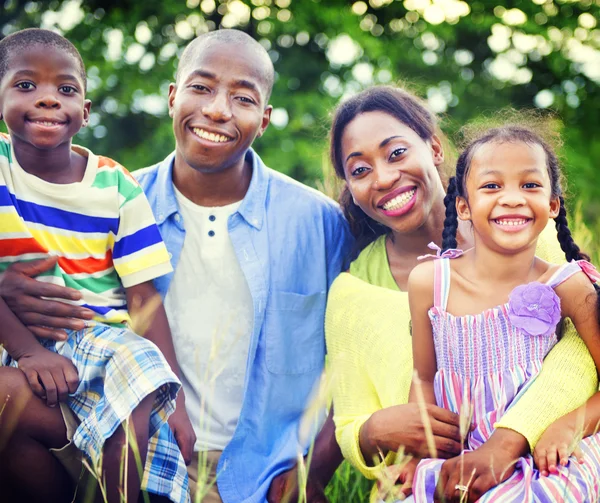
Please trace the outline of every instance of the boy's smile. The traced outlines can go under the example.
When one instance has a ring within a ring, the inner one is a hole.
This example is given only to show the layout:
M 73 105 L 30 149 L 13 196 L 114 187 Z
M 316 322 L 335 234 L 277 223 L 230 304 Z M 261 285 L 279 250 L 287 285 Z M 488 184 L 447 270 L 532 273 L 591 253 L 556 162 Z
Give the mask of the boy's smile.
M 74 57 L 51 46 L 44 46 L 39 44 L 10 55 L 9 68 L 0 85 L 0 111 L 10 133 L 15 151 L 19 153 L 53 150 L 62 146 L 70 149 L 71 139 L 87 121 L 91 104 L 85 97 L 85 91 L 77 62 Z

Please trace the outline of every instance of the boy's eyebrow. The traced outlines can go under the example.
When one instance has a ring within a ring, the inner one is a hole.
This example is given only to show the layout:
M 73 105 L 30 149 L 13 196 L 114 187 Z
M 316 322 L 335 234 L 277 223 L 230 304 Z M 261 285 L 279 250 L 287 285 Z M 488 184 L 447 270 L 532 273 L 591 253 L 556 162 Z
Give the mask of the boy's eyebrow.
M 23 69 L 15 72 L 12 78 L 16 78 L 30 76 L 36 76 L 39 74 L 35 70 Z M 69 80 L 73 81 L 78 82 L 78 80 L 76 76 L 72 74 L 61 74 L 56 77 L 60 80 Z

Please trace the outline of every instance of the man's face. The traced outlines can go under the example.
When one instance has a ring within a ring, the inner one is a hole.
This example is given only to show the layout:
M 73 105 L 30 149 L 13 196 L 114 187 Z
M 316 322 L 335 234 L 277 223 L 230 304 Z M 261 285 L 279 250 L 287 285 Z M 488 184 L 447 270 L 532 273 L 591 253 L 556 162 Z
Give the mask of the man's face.
M 173 127 L 177 145 L 177 153 L 188 166 L 204 173 L 215 173 L 243 164 L 245 153 L 256 137 L 260 137 L 268 125 L 272 107 L 266 106 L 267 92 L 263 71 L 264 63 L 257 54 L 241 45 L 218 42 L 206 42 L 197 48 L 187 64 L 180 71 L 178 82 L 171 85 L 169 93 L 169 112 L 173 120 Z

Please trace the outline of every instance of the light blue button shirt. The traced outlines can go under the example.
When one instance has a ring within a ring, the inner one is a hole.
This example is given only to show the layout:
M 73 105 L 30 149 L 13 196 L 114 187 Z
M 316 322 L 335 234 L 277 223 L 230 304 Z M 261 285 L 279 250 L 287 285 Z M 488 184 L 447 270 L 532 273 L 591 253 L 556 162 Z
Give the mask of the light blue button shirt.
M 324 317 L 328 290 L 335 277 L 346 267 L 352 240 L 347 224 L 338 205 L 324 195 L 266 167 L 254 150 L 248 150 L 246 159 L 252 164 L 252 179 L 248 190 L 238 210 L 228 219 L 228 231 L 238 260 L 249 287 L 253 301 L 254 323 L 249 347 L 243 404 L 233 438 L 223 451 L 218 468 L 218 488 L 224 503 L 264 503 L 272 478 L 293 466 L 299 449 L 305 453 L 309 445 L 300 445 L 299 434 L 300 420 L 323 370 L 325 354 Z M 161 163 L 134 173 L 142 186 L 153 210 L 161 233 L 170 254 L 173 268 L 177 267 L 185 236 L 184 223 L 177 205 L 172 179 L 174 153 Z M 173 277 L 171 273 L 153 281 L 163 300 Z

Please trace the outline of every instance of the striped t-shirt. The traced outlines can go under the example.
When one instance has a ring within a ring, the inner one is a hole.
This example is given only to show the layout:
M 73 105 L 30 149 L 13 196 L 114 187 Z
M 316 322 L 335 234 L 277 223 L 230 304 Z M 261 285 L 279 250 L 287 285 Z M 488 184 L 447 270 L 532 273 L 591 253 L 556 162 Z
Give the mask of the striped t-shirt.
M 148 202 L 137 182 L 124 168 L 110 159 L 97 156 L 82 147 L 72 146 L 73 150 L 88 159 L 84 177 L 80 182 L 69 184 L 52 184 L 24 171 L 18 164 L 8 135 L 0 134 L 0 275 L 11 263 L 31 261 L 52 255 L 59 257 L 55 268 L 38 276 L 39 280 L 76 289 L 82 293 L 82 300 L 76 303 L 97 312 L 96 321 L 113 324 L 121 324 L 129 321 L 124 289 L 148 281 L 172 271 L 169 256 L 161 237 Z

